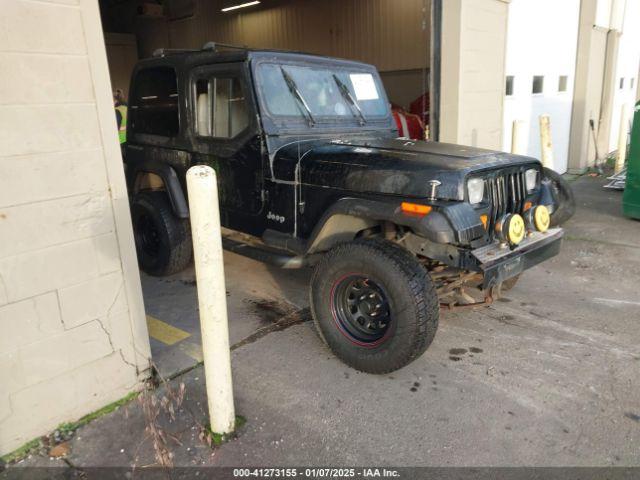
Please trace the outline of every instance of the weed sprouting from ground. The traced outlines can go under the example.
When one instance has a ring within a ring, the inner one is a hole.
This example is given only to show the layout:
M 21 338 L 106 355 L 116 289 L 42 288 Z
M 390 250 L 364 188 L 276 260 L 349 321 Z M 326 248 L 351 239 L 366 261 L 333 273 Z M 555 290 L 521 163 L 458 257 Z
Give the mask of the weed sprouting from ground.
M 188 424 L 197 431 L 198 439 L 212 449 L 235 437 L 235 433 L 225 435 L 212 431 L 207 421 L 201 419 L 201 415 L 196 414 L 184 403 L 187 393 L 186 385 L 182 381 L 176 389 L 164 378 L 158 373 L 158 369 L 153 364 L 154 378 L 149 381 L 148 386 L 138 398 L 143 414 L 145 425 L 145 435 L 136 450 L 134 461 L 134 470 L 138 460 L 138 453 L 141 447 L 149 439 L 154 451 L 155 460 L 160 467 L 172 467 L 174 458 L 173 447 L 182 445 L 178 433 L 169 431 L 167 425 L 175 422 L 177 412 L 183 413 L 188 416 Z M 246 423 L 246 419 L 240 416 L 236 416 L 236 430 Z
M 184 400 L 186 389 L 185 384 L 181 382 L 177 391 L 171 388 L 169 384 L 165 382 L 164 387 L 164 393 L 159 399 L 152 389 L 146 389 L 138 399 L 140 405 L 142 410 L 145 423 L 145 439 L 150 439 L 153 447 L 156 461 L 161 467 L 172 467 L 174 455 L 170 448 L 169 439 L 181 446 L 180 440 L 174 435 L 166 430 L 162 425 L 160 419 L 162 414 L 167 415 L 171 421 L 175 421 L 175 413 L 182 405 Z

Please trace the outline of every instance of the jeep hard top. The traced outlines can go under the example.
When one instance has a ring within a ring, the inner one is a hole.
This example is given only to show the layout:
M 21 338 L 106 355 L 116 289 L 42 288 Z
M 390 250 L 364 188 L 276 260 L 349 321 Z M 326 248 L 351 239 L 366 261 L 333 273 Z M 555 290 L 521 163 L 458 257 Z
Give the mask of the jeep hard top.
M 185 175 L 192 165 L 207 164 L 217 171 L 221 223 L 226 228 L 247 235 L 224 238 L 225 248 L 288 268 L 315 267 L 310 288 L 311 311 L 321 337 L 339 358 L 356 369 L 381 374 L 400 368 L 423 353 L 435 337 L 440 307 L 486 304 L 515 282 L 521 272 L 559 253 L 562 229 L 549 227 L 561 210 L 562 185 L 551 180 L 537 159 L 471 147 L 399 138 L 380 76 L 373 66 L 352 61 L 288 52 L 220 48 L 210 45 L 195 51 L 161 51 L 136 65 L 131 82 L 125 163 L 140 268 L 152 275 L 168 275 L 185 267 L 192 257 Z

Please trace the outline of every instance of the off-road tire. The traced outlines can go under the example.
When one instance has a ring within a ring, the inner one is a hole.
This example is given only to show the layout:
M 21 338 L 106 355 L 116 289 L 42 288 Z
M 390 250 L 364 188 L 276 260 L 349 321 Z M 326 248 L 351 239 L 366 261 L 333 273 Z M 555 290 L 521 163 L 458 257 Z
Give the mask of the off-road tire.
M 192 246 L 190 226 L 188 220 L 178 218 L 173 213 L 169 199 L 165 192 L 155 191 L 157 192 L 141 192 L 133 198 L 131 206 L 131 213 L 139 265 L 144 272 L 154 276 L 164 276 L 179 272 L 187 266 L 192 258 Z M 148 246 L 149 241 L 144 236 L 150 223 L 155 233 L 154 249 Z
M 383 240 L 362 239 L 338 245 L 325 254 L 315 270 L 311 281 L 310 294 L 311 312 L 319 335 L 338 358 L 351 367 L 367 373 L 384 374 L 400 369 L 422 355 L 434 339 L 439 320 L 439 301 L 434 285 L 428 273 L 411 254 L 396 244 Z M 358 344 L 340 327 L 333 302 L 336 286 L 344 277 L 362 274 L 379 284 L 388 299 L 390 318 L 383 342 L 372 346 Z
M 550 224 L 553 227 L 558 226 L 566 222 L 575 214 L 576 208 L 576 204 L 574 194 L 570 185 L 562 176 L 553 170 L 545 167 L 543 170 L 543 176 L 550 181 L 551 185 L 552 193 L 557 204 L 555 209 L 551 215 Z

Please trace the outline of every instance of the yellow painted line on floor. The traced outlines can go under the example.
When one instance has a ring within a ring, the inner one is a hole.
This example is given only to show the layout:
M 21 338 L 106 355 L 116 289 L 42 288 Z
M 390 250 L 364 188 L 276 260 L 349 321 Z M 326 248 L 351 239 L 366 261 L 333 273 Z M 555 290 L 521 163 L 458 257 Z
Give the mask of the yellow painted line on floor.
M 203 362 L 203 354 L 201 345 L 190 342 L 184 342 L 179 345 L 179 348 L 187 355 L 198 363 Z
M 191 336 L 191 334 L 162 321 L 150 315 L 146 315 L 147 323 L 150 337 L 151 337 L 167 345 L 172 345 L 185 339 Z

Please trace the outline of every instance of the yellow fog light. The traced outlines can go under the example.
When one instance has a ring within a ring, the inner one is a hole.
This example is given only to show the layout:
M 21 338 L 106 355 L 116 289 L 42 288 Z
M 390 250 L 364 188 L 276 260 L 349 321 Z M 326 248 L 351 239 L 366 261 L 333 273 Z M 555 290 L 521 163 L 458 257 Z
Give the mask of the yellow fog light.
M 496 224 L 496 232 L 502 241 L 507 241 L 513 245 L 519 244 L 524 238 L 526 231 L 524 219 L 518 214 L 507 214 Z
M 534 208 L 533 215 L 534 224 L 536 229 L 541 232 L 545 232 L 549 229 L 550 223 L 550 216 L 549 211 L 546 206 L 540 205 Z
M 513 214 L 508 221 L 508 239 L 512 244 L 516 245 L 520 243 L 523 239 L 525 235 L 525 224 L 523 218 L 518 214 Z

